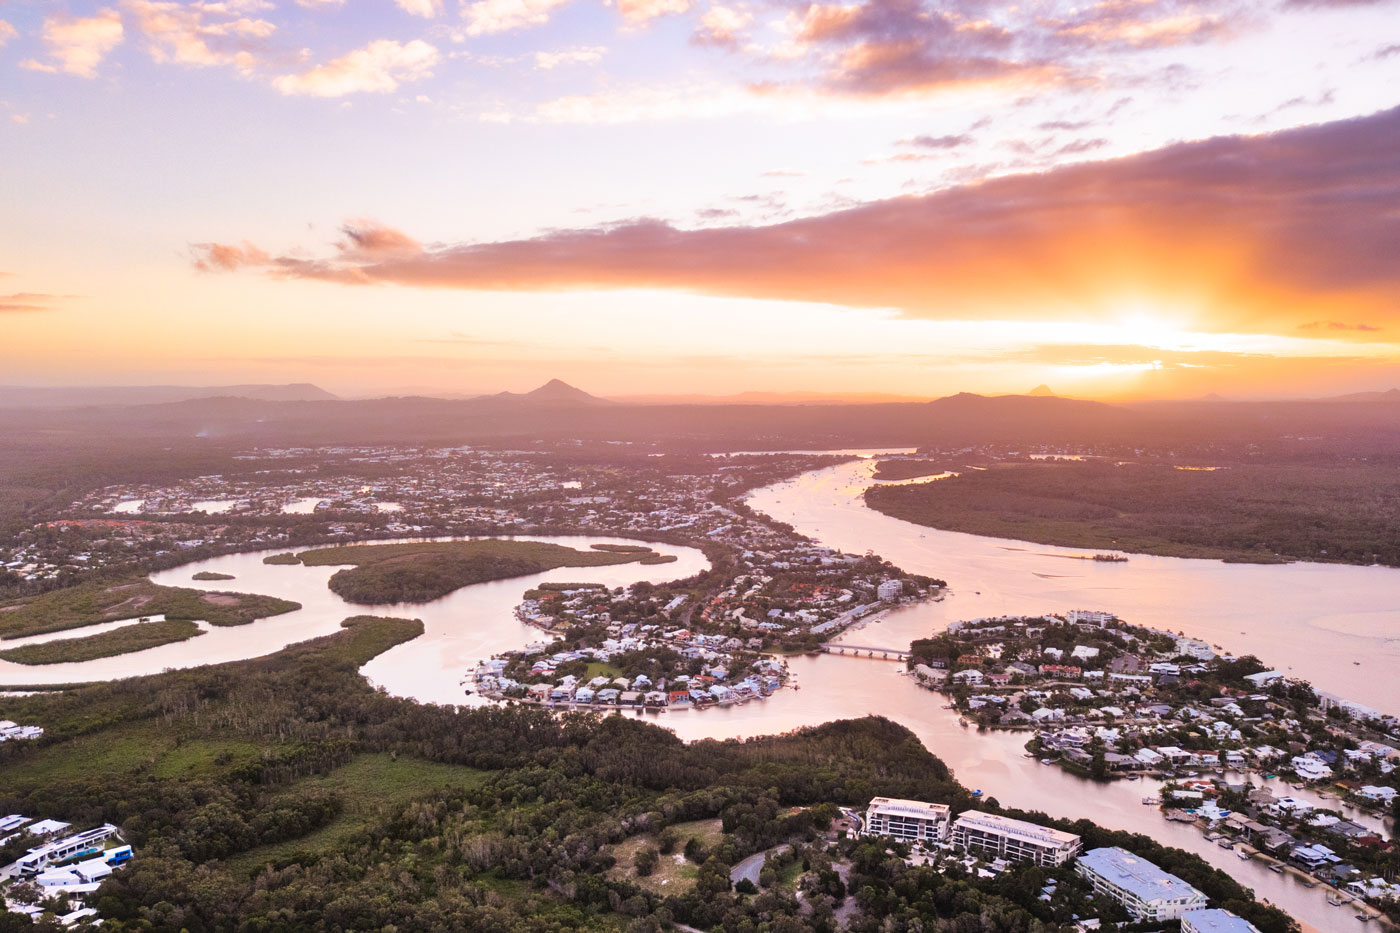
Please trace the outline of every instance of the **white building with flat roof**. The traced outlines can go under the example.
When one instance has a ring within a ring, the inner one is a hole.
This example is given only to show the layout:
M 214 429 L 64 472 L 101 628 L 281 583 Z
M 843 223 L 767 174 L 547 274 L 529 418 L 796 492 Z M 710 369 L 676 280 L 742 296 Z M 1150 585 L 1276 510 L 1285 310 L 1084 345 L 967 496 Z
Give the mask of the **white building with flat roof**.
M 1040 865 L 1059 866 L 1075 856 L 1080 850 L 1082 840 L 1077 835 L 996 814 L 968 811 L 961 814 L 952 824 L 952 843 L 957 847 L 988 860 L 1002 858 L 1013 861 L 1032 861 Z
M 1095 894 L 1106 896 L 1122 905 L 1136 921 L 1162 921 L 1181 918 L 1185 913 L 1204 911 L 1208 902 L 1205 894 L 1178 877 L 1163 870 L 1151 862 L 1118 847 L 1105 847 L 1092 850 L 1081 856 L 1075 870 L 1092 883 Z
M 1181 917 L 1181 933 L 1259 933 L 1258 928 L 1251 923 L 1227 910 L 1214 908 L 1188 912 Z
M 947 838 L 951 813 L 947 805 L 904 799 L 877 797 L 872 799 L 866 811 L 865 824 L 865 834 L 884 836 L 903 842 L 939 842 Z

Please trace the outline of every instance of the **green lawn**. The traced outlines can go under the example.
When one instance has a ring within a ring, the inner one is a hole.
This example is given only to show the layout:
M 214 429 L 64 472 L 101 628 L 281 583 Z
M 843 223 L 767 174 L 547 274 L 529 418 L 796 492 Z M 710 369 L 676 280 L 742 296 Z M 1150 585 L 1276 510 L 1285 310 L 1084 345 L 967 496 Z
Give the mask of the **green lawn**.
M 487 780 L 489 772 L 402 756 L 395 760 L 388 754 L 364 754 L 326 775 L 308 778 L 294 783 L 286 792 L 293 794 L 303 790 L 338 793 L 345 802 L 345 810 L 331 823 L 300 838 L 253 849 L 231 858 L 228 866 L 236 872 L 252 872 L 269 863 L 274 863 L 304 852 L 317 853 L 333 848 L 367 826 L 380 812 L 397 809 L 413 799 L 441 789 L 473 786 Z
M 619 677 L 624 676 L 624 671 L 620 668 L 610 663 L 594 661 L 587 664 L 587 671 L 584 679 L 589 680 L 598 676 L 603 676 L 613 679 Z

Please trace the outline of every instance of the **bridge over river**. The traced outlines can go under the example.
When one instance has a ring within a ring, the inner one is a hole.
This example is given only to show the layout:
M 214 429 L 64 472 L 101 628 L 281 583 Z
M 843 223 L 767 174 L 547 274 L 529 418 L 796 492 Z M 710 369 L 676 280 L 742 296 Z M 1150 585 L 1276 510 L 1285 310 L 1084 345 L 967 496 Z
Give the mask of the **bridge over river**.
M 823 653 L 864 657 L 902 662 L 907 660 L 910 656 L 910 651 L 903 649 L 876 647 L 837 643 L 824 643 L 821 647 Z

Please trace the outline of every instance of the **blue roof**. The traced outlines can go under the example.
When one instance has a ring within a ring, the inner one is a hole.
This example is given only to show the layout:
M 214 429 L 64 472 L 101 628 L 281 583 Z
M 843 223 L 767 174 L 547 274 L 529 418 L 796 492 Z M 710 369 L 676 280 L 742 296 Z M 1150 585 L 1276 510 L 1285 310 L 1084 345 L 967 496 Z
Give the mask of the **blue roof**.
M 1154 864 L 1123 849 L 1116 847 L 1107 847 L 1091 850 L 1080 857 L 1080 866 L 1091 870 L 1112 884 L 1133 894 L 1145 902 L 1168 901 L 1198 897 L 1204 898 L 1204 894 L 1180 878 L 1161 869 Z

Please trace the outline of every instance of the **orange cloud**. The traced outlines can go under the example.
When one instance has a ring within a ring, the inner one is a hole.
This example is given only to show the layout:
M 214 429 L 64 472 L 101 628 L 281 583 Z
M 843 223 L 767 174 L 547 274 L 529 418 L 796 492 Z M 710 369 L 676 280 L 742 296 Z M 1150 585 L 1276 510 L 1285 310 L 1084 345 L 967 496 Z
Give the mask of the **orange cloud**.
M 59 302 L 75 296 L 39 293 L 24 292 L 5 295 L 0 295 L 0 313 L 44 311 L 54 310 Z
M 375 232 L 372 242 L 398 245 L 363 253 L 360 238 L 350 237 L 330 259 L 246 258 L 249 247 L 204 246 L 199 261 L 212 268 L 230 267 L 218 258 L 225 249 L 279 275 L 344 282 L 490 290 L 657 288 L 704 294 L 898 308 L 908 316 L 950 319 L 1067 318 L 1114 317 L 1129 303 L 1154 302 L 1196 309 L 1200 329 L 1285 328 L 1342 317 L 1372 327 L 1400 315 L 1400 214 L 1376 206 L 1400 203 L 1400 112 L 1400 108 L 1366 117 L 1252 137 L 1220 137 L 1121 158 L 996 179 L 926 195 L 892 199 L 770 226 L 733 226 L 683 230 L 660 220 L 642 219 L 605 227 L 558 231 L 523 240 L 422 248 L 400 232 Z

